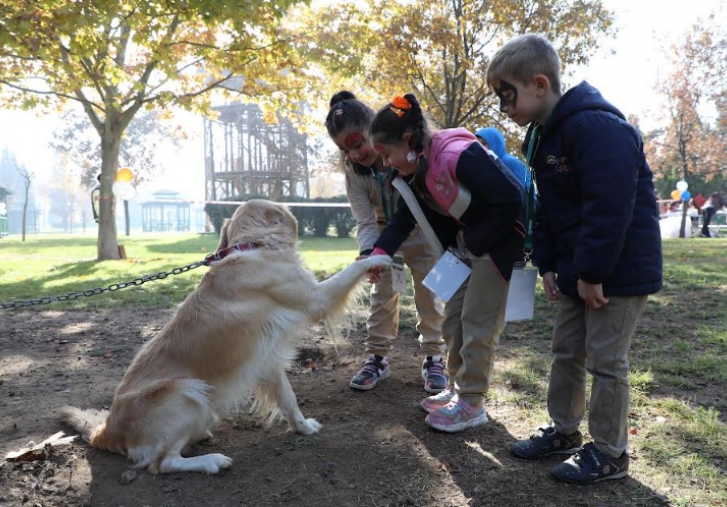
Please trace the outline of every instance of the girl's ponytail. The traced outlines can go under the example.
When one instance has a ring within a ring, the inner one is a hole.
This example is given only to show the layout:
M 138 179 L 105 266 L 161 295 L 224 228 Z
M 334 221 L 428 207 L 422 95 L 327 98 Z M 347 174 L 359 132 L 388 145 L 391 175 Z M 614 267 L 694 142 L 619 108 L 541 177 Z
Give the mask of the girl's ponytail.
M 374 116 L 374 111 L 370 108 L 358 100 L 354 94 L 350 91 L 342 90 L 333 95 L 329 102 L 329 111 L 326 118 L 325 123 L 329 135 L 332 139 L 345 129 L 353 129 L 363 131 L 367 130 Z

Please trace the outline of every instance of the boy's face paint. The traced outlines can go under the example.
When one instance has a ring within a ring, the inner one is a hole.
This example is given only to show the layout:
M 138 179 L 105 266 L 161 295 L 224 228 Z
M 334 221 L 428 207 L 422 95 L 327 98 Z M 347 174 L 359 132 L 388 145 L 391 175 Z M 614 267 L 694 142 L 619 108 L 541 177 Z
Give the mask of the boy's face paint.
M 514 109 L 517 107 L 518 91 L 516 87 L 511 83 L 501 79 L 499 86 L 494 89 L 496 94 L 500 99 L 500 111 L 505 112 L 508 107 Z

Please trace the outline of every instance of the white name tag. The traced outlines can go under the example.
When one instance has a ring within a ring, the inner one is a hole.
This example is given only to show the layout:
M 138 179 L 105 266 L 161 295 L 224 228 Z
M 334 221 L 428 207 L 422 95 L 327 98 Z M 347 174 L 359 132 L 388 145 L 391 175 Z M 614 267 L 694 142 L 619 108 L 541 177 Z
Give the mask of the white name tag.
M 391 268 L 392 286 L 393 291 L 403 295 L 408 295 L 407 286 L 407 279 L 403 257 L 395 255 L 392 260 Z
M 423 285 L 436 294 L 443 302 L 448 302 L 471 274 L 471 268 L 450 252 L 446 251 L 433 268 L 427 275 L 423 281 Z
M 510 282 L 505 315 L 505 321 L 509 322 L 525 320 L 532 320 L 534 313 L 535 291 L 538 270 L 534 267 L 527 267 L 523 265 L 514 267 Z

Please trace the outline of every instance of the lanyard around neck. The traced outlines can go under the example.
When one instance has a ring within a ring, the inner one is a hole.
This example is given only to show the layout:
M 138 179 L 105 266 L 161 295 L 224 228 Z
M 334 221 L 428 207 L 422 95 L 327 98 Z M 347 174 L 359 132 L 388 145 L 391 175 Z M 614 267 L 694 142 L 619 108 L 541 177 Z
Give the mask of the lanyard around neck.
M 385 176 L 374 168 L 374 174 L 379 184 L 381 190 L 382 204 L 385 218 L 388 223 L 394 215 L 395 198 L 394 193 L 385 185 L 385 181 L 390 180 L 393 173 L 393 169 L 388 167 Z M 388 206 L 387 203 L 387 193 L 388 195 Z
M 527 170 L 529 174 L 529 185 L 526 202 L 526 234 L 524 248 L 526 259 L 530 258 L 533 248 L 534 204 L 535 206 L 534 189 L 534 180 L 533 161 L 535 150 L 539 138 L 541 125 L 536 123 L 531 132 L 526 155 Z

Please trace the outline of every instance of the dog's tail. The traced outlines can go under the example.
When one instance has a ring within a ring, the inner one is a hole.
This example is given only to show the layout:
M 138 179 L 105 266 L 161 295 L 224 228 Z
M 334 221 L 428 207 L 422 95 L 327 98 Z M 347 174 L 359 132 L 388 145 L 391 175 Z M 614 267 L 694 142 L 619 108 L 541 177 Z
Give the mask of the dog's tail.
M 81 434 L 81 438 L 90 444 L 93 436 L 105 423 L 108 414 L 108 410 L 103 410 L 87 409 L 83 410 L 79 408 L 69 406 L 65 406 L 59 410 L 58 414 L 61 421 L 69 425 Z

